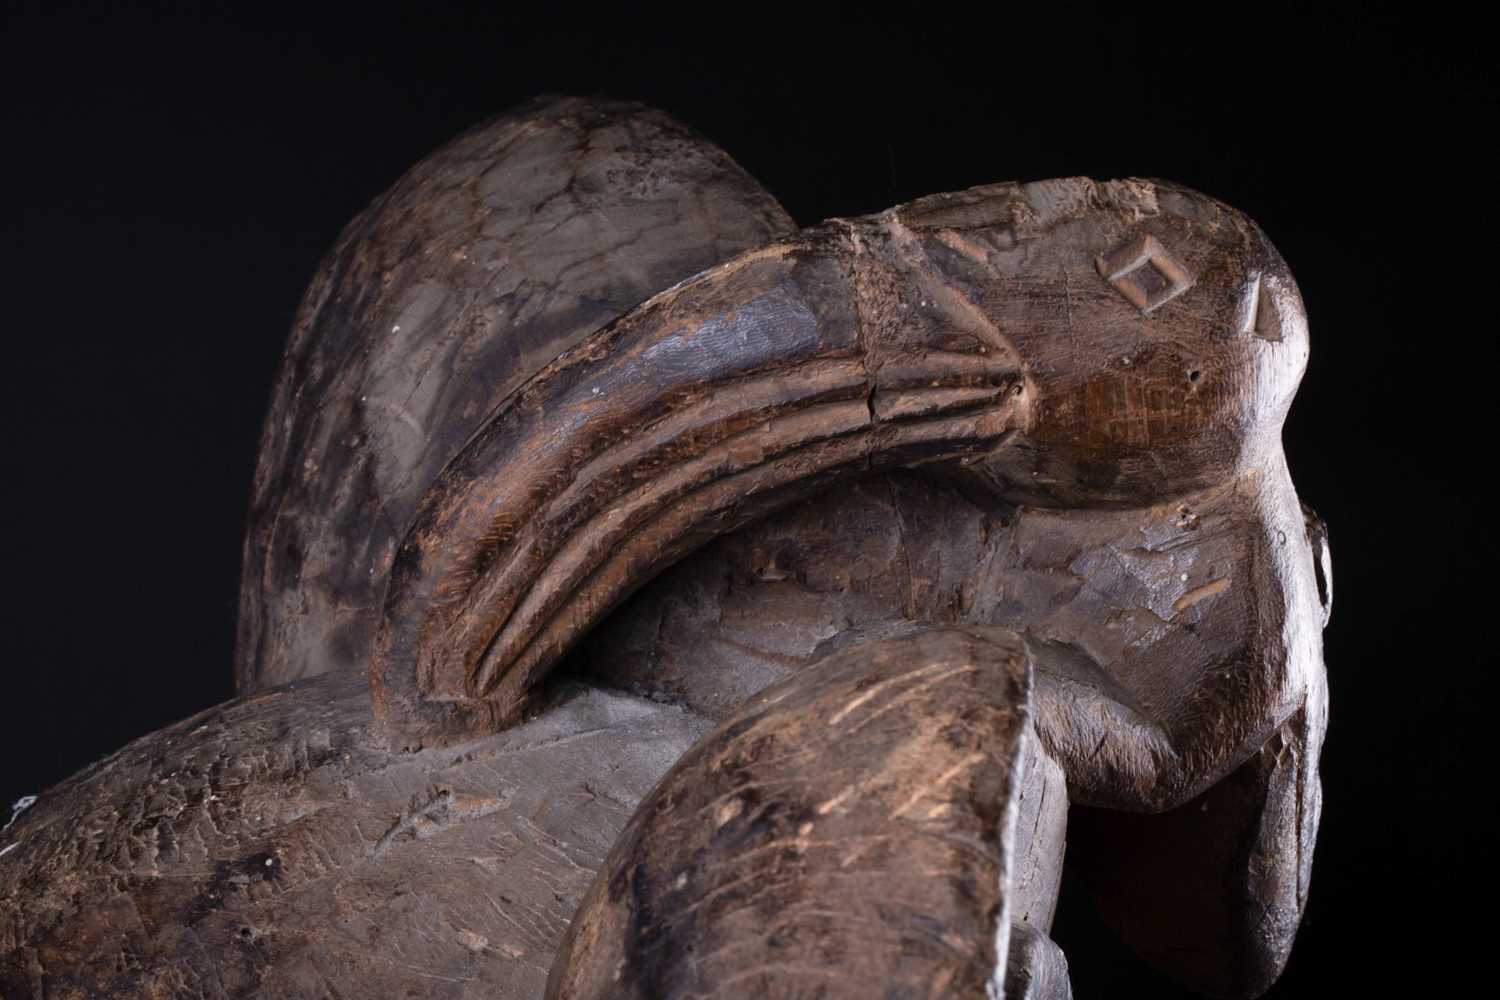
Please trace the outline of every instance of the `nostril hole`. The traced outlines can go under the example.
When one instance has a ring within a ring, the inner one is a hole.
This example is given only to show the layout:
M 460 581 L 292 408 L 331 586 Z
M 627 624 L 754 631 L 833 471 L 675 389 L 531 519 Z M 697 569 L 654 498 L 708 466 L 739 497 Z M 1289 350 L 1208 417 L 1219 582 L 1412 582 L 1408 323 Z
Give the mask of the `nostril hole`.
M 1196 383 L 1200 381 L 1202 374 L 1200 370 L 1194 370 L 1189 372 L 1188 377 L 1190 382 Z

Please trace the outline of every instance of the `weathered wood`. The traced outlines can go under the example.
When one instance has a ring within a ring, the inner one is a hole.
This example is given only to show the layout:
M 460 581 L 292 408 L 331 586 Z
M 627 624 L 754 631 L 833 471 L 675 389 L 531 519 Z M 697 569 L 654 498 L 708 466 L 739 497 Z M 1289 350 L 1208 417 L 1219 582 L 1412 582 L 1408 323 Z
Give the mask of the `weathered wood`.
M 997 501 L 1041 508 L 1094 510 L 1189 501 L 1214 491 L 1256 490 L 1255 477 L 1282 480 L 1279 427 L 1308 355 L 1305 321 L 1285 266 L 1252 223 L 1211 199 L 1157 183 L 1070 181 L 998 186 L 924 200 L 868 219 L 832 222 L 739 257 L 659 295 L 560 357 L 514 394 L 431 486 L 396 559 L 372 671 L 377 713 L 392 744 L 419 745 L 495 728 L 523 710 L 528 689 L 608 610 L 666 566 L 716 536 L 856 474 L 907 464 L 958 477 Z M 1185 274 L 1194 278 L 1140 304 L 1125 291 Z
M 0 996 L 64 998 L 141 997 L 400 997 L 534 1000 L 539 995 L 565 927 L 616 836 L 653 783 L 710 726 L 682 709 L 589 688 L 562 689 L 542 716 L 507 733 L 440 751 L 398 756 L 371 745 L 369 695 L 362 677 L 342 673 L 242 697 L 141 739 L 42 795 L 0 838 Z
M 1318 743 L 1304 713 L 1287 721 L 1261 751 L 1227 778 L 1177 809 L 1157 815 L 1088 809 L 1077 811 L 1070 833 L 1073 863 L 1081 872 L 1104 919 L 1128 945 L 1158 969 L 1207 996 L 1228 998 L 1257 997 L 1273 985 L 1288 959 L 1305 904 L 1322 801 L 1317 772 Z
M 897 473 L 836 490 L 713 543 L 655 579 L 585 641 L 586 667 L 604 681 L 724 718 L 747 693 L 805 671 L 839 630 L 878 628 L 894 619 L 1025 628 L 1037 673 L 1035 720 L 1049 763 L 1068 776 L 1056 799 L 1113 807 L 1089 812 L 1085 834 L 1070 834 L 1070 859 L 1108 883 L 1100 898 L 1121 935 L 1161 970 L 1209 992 L 1250 996 L 1267 988 L 1286 961 L 1305 896 L 1318 820 L 1316 764 L 1327 709 L 1320 662 L 1308 647 L 1283 651 L 1287 625 L 1315 634 L 1326 613 L 1316 595 L 1329 592 L 1324 529 L 1315 520 L 1300 532 L 1289 504 L 1232 494 L 1190 504 L 1088 514 L 980 507 L 950 486 Z M 1264 744 L 1230 779 L 1177 806 L 1241 758 L 1243 743 Z M 1154 811 L 1173 806 L 1193 826 L 1174 837 L 1177 820 L 1112 810 Z M 1248 775 L 1268 759 L 1278 762 L 1278 779 L 1247 785 Z M 1281 714 L 1301 684 L 1307 709 Z M 1045 882 L 1041 897 L 1055 906 L 1056 881 Z M 1262 713 L 1250 732 L 1243 729 L 1257 703 Z M 1035 926 L 1050 927 L 1050 908 Z
M 836 632 L 903 619 L 1012 628 L 1027 633 L 1039 674 L 1037 724 L 1050 753 L 1066 769 L 1073 802 L 1154 812 L 1183 803 L 1255 753 L 1305 703 L 1320 734 L 1326 698 L 1317 633 L 1323 617 L 1310 539 L 1289 482 L 1268 470 L 1255 481 L 1134 510 L 1073 511 L 982 506 L 954 487 L 904 474 L 881 476 L 829 493 L 714 543 L 655 579 L 586 642 L 589 668 L 600 680 L 655 697 L 677 700 L 718 719 L 748 694 L 804 668 Z
M 680 761 L 642 803 L 577 913 L 549 981 L 547 997 L 559 1000 L 720 996 L 862 998 L 879 996 L 984 998 L 1003 984 L 1013 907 L 1009 894 L 1025 743 L 1029 739 L 1030 675 L 1024 643 L 1011 632 L 917 631 L 899 637 L 853 644 L 752 698 Z
M 494 407 L 535 371 L 622 312 L 683 278 L 793 228 L 781 208 L 721 150 L 660 112 L 627 102 L 555 98 L 538 100 L 471 130 L 424 159 L 347 227 L 310 286 L 298 310 L 265 426 L 246 536 L 236 668 L 241 692 L 331 670 L 367 671 L 390 563 L 423 491 Z
M 839 517 L 850 490 L 834 489 L 782 535 L 793 554 L 769 579 L 822 570 L 836 578 L 897 539 L 905 559 L 949 553 L 950 590 L 885 560 L 864 590 L 843 580 L 833 600 L 845 625 L 909 617 L 1025 628 L 1038 658 L 1038 733 L 1077 802 L 1154 812 L 1181 806 L 1256 753 L 1291 715 L 1302 711 L 1315 755 L 1325 711 L 1318 632 L 1326 614 L 1326 548 L 1308 534 L 1279 449 L 1278 430 L 1306 357 L 1306 327 L 1284 266 L 1250 223 L 1205 198 L 1153 185 L 1067 182 L 938 198 L 864 222 L 834 223 L 717 268 L 652 300 L 544 370 L 475 439 L 429 494 L 396 567 L 373 679 L 389 739 L 414 745 L 506 723 L 549 664 L 631 590 L 712 537 L 880 465 L 915 465 L 968 506 L 909 549 L 901 517 L 864 525 Z M 703 633 L 673 636 L 662 615 L 632 606 L 617 621 L 689 652 L 676 692 L 716 715 L 797 664 L 741 649 L 716 657 Z M 1259 951 L 1224 974 L 1242 989 L 1261 989 L 1285 959 L 1286 934 L 1245 936 L 1219 925 L 1221 958 L 1253 939 Z M 822 636 L 797 632 L 755 594 L 744 603 L 746 630 L 812 656 Z M 631 682 L 663 694 L 672 687 L 658 648 L 611 660 Z M 1073 295 L 1069 256 L 1089 251 L 1107 291 Z M 758 566 L 718 566 L 729 580 L 764 571 L 766 528 L 743 533 Z M 1163 322 L 1159 310 L 1181 296 L 1197 306 Z M 1308 852 L 1315 825 L 1299 827 L 1290 843 Z M 1140 283 L 1143 268 L 1167 284 L 1154 290 Z M 659 593 L 683 595 L 679 580 L 662 582 Z M 1156 962 L 1191 979 L 1157 948 Z M 968 355 L 949 349 L 967 336 Z
M 1306 322 L 1287 268 L 1253 223 L 1214 200 L 1161 182 L 1068 180 L 983 187 L 801 231 L 722 153 L 653 111 L 614 103 L 554 99 L 477 129 L 422 163 L 349 228 L 305 300 L 266 431 L 248 547 L 238 671 L 241 685 L 368 664 L 375 719 L 354 675 L 242 700 L 141 741 L 49 793 L 0 844 L 0 986 L 49 995 L 538 995 L 548 966 L 558 995 L 792 994 L 800 984 L 861 996 L 875 979 L 970 995 L 1002 979 L 1009 997 L 1067 998 L 1067 961 L 1049 939 L 1072 803 L 1071 859 L 1126 942 L 1169 974 L 1214 995 L 1256 995 L 1284 965 L 1308 887 L 1326 706 L 1320 634 L 1332 596 L 1326 530 L 1298 501 L 1279 446 L 1280 425 L 1308 355 Z M 577 667 L 648 700 L 586 688 L 563 698 L 548 671 L 582 641 Z M 676 766 L 617 844 L 627 812 L 714 720 L 722 727 Z M 560 964 L 550 961 L 582 888 L 612 848 Z M 737 803 L 748 789 L 760 798 L 721 824 L 684 805 Z M 771 934 L 757 915 L 778 901 L 790 934 Z M 903 845 L 885 865 L 847 845 Z M 954 666 L 940 683 L 902 685 L 938 663 Z M 935 833 L 964 837 L 971 851 L 943 853 Z M 942 793 L 919 818 L 905 805 Z
M 1073 1000 L 1066 957 L 1056 943 L 1036 929 L 1024 924 L 1015 924 L 1012 928 L 1012 936 L 1003 995 L 1006 1000 Z

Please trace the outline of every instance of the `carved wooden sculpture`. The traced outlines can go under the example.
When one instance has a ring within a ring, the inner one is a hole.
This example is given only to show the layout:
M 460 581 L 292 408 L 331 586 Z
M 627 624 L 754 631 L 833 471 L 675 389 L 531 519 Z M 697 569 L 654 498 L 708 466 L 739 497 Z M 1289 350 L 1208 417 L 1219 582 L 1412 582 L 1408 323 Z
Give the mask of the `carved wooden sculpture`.
M 51 791 L 0 843 L 0 985 L 19 994 L 568 997 L 1069 995 L 1066 959 L 1049 938 L 1066 840 L 1105 917 L 1145 959 L 1215 997 L 1262 993 L 1284 965 L 1305 897 L 1319 802 L 1316 767 L 1326 713 L 1320 634 L 1331 596 L 1325 532 L 1292 491 L 1279 430 L 1307 357 L 1307 325 L 1287 267 L 1253 223 L 1212 199 L 1161 182 L 1065 180 L 984 187 L 801 230 L 722 152 L 659 114 L 631 105 L 554 99 L 477 128 L 425 160 L 348 228 L 304 299 L 267 425 L 247 545 L 237 677 L 246 696 L 139 742 Z

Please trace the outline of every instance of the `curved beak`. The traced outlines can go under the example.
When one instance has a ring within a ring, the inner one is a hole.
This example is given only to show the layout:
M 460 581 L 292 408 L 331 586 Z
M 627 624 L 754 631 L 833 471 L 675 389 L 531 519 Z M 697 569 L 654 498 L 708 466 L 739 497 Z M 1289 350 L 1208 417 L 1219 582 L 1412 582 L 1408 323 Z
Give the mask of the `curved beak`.
M 851 226 L 838 223 L 744 255 L 662 293 L 562 356 L 509 398 L 429 488 L 394 563 L 372 671 L 377 717 L 391 745 L 415 745 L 493 730 L 518 718 L 535 683 L 595 622 L 661 569 L 711 539 L 837 481 L 881 468 L 978 457 L 992 453 L 1026 418 L 1023 379 L 1015 357 L 970 339 L 944 340 L 950 331 L 902 315 L 906 279 L 864 248 Z
M 1007 500 L 1073 509 L 1134 506 L 1221 484 L 1280 454 L 1277 431 L 1306 356 L 1300 309 L 1282 263 L 1252 224 L 1204 197 L 1150 183 L 1070 181 L 995 186 L 927 199 L 861 220 L 836 220 L 735 258 L 655 296 L 570 350 L 510 396 L 430 486 L 393 566 L 372 671 L 377 717 L 387 741 L 409 745 L 491 731 L 519 718 L 537 681 L 594 624 L 651 576 L 709 540 L 838 481 L 882 469 L 937 463 L 969 467 L 970 476 Z M 1243 304 L 1273 286 L 1277 294 L 1246 334 Z M 1254 336 L 1274 314 L 1278 341 Z M 1094 283 L 1075 292 L 1073 274 Z

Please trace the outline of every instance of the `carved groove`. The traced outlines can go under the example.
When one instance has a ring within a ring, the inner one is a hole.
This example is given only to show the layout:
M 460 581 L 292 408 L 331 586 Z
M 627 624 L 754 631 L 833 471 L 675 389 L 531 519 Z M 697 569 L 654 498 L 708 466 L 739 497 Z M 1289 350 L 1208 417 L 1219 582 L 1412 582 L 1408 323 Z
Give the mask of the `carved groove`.
M 1155 236 L 1145 235 L 1123 245 L 1109 254 L 1095 258 L 1099 273 L 1144 315 L 1148 315 L 1163 305 L 1187 291 L 1195 282 L 1195 278 L 1187 268 L 1168 253 Z

